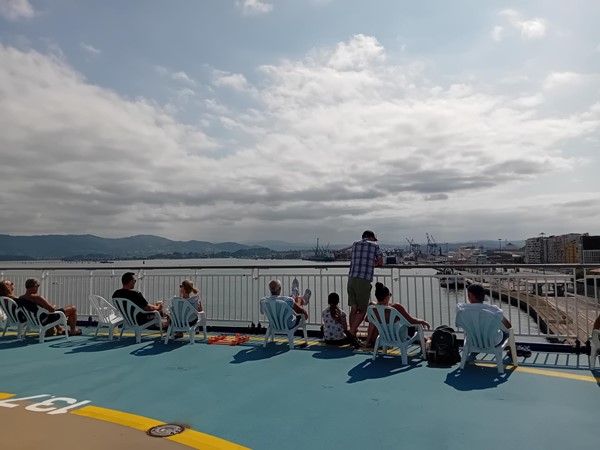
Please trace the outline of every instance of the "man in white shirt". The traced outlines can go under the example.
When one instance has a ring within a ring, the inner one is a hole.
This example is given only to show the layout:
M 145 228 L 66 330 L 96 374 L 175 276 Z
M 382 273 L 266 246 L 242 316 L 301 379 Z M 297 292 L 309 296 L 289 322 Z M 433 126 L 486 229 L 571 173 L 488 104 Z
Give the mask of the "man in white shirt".
M 503 312 L 498 306 L 483 303 L 486 295 L 485 288 L 480 284 L 472 284 L 467 287 L 468 304 L 457 304 L 457 310 L 465 310 L 472 309 L 485 310 L 491 312 L 498 317 L 506 328 L 510 329 L 512 326 L 510 322 L 504 317 Z M 508 337 L 508 333 L 502 331 L 502 335 L 499 334 L 499 343 L 501 343 Z

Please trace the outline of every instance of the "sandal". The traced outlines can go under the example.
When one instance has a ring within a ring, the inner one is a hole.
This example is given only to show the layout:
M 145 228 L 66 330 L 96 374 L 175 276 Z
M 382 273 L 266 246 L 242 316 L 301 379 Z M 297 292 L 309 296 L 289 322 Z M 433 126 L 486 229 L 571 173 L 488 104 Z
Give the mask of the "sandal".
M 64 336 L 66 334 L 65 330 L 62 330 L 58 332 L 54 335 L 57 336 Z
M 75 331 L 69 333 L 70 336 L 77 336 L 82 335 L 82 331 L 81 329 L 78 329 L 74 330 Z M 63 333 L 64 335 L 64 332 Z

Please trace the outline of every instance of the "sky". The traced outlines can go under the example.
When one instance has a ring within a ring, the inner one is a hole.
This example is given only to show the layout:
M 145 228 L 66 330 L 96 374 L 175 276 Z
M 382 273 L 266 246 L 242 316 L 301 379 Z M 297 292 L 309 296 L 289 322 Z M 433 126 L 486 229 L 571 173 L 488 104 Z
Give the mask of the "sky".
M 103 0 L 0 0 L 0 234 L 89 234 L 115 238 L 148 233 L 178 240 L 257 242 L 266 241 L 349 243 L 371 228 L 387 242 L 425 241 L 428 232 L 440 243 L 485 239 L 516 239 L 573 232 L 600 234 L 600 26 L 600 2 L 595 0 L 510 2 L 470 0 L 413 2 L 396 0 Z

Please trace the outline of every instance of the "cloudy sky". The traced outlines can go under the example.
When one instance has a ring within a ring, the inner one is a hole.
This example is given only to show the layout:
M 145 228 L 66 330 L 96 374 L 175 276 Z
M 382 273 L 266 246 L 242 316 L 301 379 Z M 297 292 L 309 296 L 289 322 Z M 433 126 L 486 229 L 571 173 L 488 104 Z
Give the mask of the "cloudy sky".
M 390 0 L 193 0 L 169 1 L 0 0 L 0 234 L 94 234 L 108 238 L 150 233 L 178 240 L 239 241 L 278 239 L 293 242 L 350 242 L 370 227 L 385 241 L 424 240 L 427 231 L 440 242 L 482 239 L 516 239 L 569 232 L 600 234 L 600 47 L 600 2 L 442 0 L 421 2 Z

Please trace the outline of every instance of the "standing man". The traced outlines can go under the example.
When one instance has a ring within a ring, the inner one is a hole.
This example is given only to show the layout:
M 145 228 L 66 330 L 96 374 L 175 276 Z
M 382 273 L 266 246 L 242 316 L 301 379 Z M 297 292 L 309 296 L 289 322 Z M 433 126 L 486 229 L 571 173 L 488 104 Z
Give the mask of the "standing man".
M 348 294 L 348 304 L 351 308 L 349 317 L 350 327 L 350 332 L 355 335 L 359 326 L 365 318 L 366 312 L 370 299 L 374 268 L 383 266 L 383 254 L 377 242 L 376 234 L 373 231 L 367 230 L 362 233 L 362 239 L 353 243 L 350 268 L 348 278 L 347 290 Z

